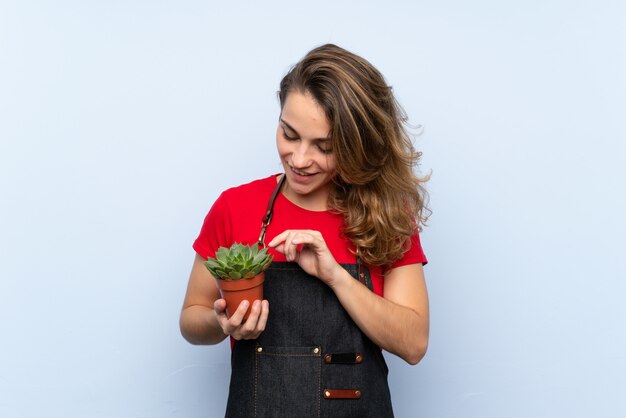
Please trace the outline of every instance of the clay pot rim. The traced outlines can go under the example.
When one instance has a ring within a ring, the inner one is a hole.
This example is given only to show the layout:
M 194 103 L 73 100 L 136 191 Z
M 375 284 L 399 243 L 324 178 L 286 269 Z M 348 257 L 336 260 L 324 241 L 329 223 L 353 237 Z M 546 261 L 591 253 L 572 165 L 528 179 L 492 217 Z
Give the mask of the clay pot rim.
M 217 282 L 219 287 L 226 291 L 235 290 L 243 290 L 252 288 L 264 283 L 265 274 L 262 272 L 252 278 L 248 279 L 227 279 L 217 278 Z

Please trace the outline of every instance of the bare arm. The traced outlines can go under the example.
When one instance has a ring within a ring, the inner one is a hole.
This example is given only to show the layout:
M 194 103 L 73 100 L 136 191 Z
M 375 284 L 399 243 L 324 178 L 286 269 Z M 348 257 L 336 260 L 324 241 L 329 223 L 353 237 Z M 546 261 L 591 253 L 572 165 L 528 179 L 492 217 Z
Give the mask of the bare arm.
M 422 359 L 426 352 L 428 343 L 429 327 L 428 297 L 423 272 L 422 264 L 412 264 L 393 269 L 385 276 L 384 298 L 373 293 L 359 282 L 351 277 L 347 271 L 340 272 L 341 276 L 336 278 L 333 282 L 332 288 L 342 305 L 362 331 L 376 344 L 382 348 L 401 357 L 410 364 L 416 364 Z
M 285 254 L 288 261 L 295 261 L 308 273 L 317 277 L 333 289 L 341 304 L 359 327 L 371 340 L 382 348 L 401 357 L 410 364 L 417 364 L 425 354 L 428 343 L 429 324 L 428 299 L 422 265 L 415 264 L 398 267 L 390 271 L 385 278 L 384 298 L 376 295 L 356 280 L 342 267 L 337 263 L 327 247 L 322 236 L 318 231 L 298 230 L 287 230 L 274 238 L 268 245 Z
M 180 327 L 183 337 L 192 344 L 215 344 L 221 342 L 226 336 L 223 332 L 217 321 L 217 317 L 213 308 L 215 301 L 220 298 L 219 290 L 216 285 L 213 278 L 203 264 L 205 260 L 196 253 L 189 280 L 186 294 L 180 318 Z
M 230 318 L 227 318 L 225 310 L 225 302 L 221 297 L 215 280 L 204 266 L 204 258 L 196 253 L 180 318 L 180 327 L 181 333 L 186 340 L 193 344 L 217 344 L 231 334 L 235 339 L 256 339 L 265 328 L 269 310 L 268 301 L 244 301 Z M 242 324 L 242 320 L 250 302 L 253 302 L 249 318 Z

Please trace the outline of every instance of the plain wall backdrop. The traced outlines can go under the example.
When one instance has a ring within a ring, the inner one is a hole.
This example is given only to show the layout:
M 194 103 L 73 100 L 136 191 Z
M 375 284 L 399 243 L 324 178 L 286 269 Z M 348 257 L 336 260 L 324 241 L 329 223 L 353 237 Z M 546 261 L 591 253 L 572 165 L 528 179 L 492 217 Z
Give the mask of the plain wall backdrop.
M 626 287 L 624 283 L 626 146 L 626 3 L 618 0 L 500 2 L 495 0 L 258 2 L 162 1 L 0 1 L 0 416 L 10 418 L 223 417 L 230 371 L 228 343 L 210 347 L 191 347 L 179 334 L 178 317 L 194 253 L 191 247 L 209 207 L 223 189 L 281 170 L 274 145 L 279 106 L 275 94 L 284 72 L 311 48 L 330 41 L 364 56 L 383 72 L 407 112 L 423 157 L 419 171 L 434 174 L 428 184 L 433 215 L 421 238 L 430 262 L 425 269 L 431 298 L 431 340 L 428 355 L 414 368 L 387 354 L 396 416 L 433 418 L 626 417 Z

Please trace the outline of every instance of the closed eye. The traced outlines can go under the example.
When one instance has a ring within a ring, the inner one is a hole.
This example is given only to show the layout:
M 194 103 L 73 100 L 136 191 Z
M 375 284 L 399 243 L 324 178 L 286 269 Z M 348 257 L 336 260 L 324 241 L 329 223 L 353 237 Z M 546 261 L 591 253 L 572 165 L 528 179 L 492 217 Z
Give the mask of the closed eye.
M 285 128 L 282 129 L 283 133 L 283 137 L 287 140 L 290 141 L 294 141 L 298 139 L 296 136 L 292 136 L 288 135 Z
M 280 119 L 281 124 L 282 136 L 288 141 L 295 141 L 300 140 L 298 133 L 288 124 L 284 120 Z M 317 148 L 324 154 L 332 154 L 332 147 L 329 146 L 330 142 L 330 138 L 319 138 L 313 140 Z M 287 133 L 288 130 L 294 133 L 293 137 Z
M 321 152 L 325 154 L 329 154 L 332 153 L 332 148 L 327 146 L 323 145 L 323 143 L 319 143 L 318 142 L 317 147 Z

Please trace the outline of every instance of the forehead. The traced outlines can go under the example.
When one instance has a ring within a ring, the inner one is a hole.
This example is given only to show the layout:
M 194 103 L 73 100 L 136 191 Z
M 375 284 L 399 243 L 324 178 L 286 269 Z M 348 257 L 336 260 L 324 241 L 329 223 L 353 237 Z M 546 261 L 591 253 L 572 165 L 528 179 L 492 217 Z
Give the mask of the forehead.
M 281 117 L 284 121 L 301 134 L 305 134 L 299 130 L 314 131 L 316 135 L 326 136 L 330 130 L 330 125 L 323 109 L 313 97 L 313 96 L 306 92 L 292 91 L 287 96 L 281 113 Z

